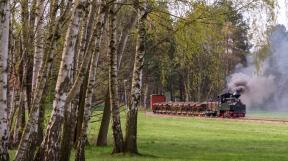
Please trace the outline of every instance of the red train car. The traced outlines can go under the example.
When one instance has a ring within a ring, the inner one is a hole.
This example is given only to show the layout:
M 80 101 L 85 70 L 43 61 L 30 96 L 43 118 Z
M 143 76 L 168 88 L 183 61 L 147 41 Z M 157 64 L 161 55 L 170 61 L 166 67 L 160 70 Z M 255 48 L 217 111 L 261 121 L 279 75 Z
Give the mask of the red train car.
M 157 103 L 161 103 L 166 101 L 166 97 L 163 95 L 152 94 L 150 97 L 150 108 L 153 112 L 153 104 Z

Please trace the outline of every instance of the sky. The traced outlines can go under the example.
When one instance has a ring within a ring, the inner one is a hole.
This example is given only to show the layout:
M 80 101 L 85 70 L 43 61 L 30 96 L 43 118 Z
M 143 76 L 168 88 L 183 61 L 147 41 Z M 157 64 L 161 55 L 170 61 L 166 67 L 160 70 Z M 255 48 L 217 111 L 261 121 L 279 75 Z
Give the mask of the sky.
M 285 2 L 285 0 L 277 0 L 278 4 L 278 6 L 276 8 L 276 14 L 277 12 L 276 16 L 277 14 L 276 22 L 279 24 L 284 24 L 282 25 L 286 26 L 287 29 L 288 25 L 287 16 L 288 9 L 287 11 L 287 6 Z

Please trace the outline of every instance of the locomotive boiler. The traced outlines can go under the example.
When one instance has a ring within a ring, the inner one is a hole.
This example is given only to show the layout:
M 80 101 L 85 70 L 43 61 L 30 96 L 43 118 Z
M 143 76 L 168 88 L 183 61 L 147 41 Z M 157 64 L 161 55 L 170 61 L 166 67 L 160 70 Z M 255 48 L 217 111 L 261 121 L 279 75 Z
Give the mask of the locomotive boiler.
M 153 112 L 153 113 L 158 114 L 179 115 L 196 116 L 211 117 L 234 118 L 245 117 L 246 113 L 246 105 L 242 103 L 240 99 L 240 95 L 238 92 L 232 93 L 227 92 L 218 96 L 215 100 L 211 101 L 201 102 L 167 102 L 165 101 L 166 99 L 164 95 L 151 95 L 150 98 L 150 107 Z

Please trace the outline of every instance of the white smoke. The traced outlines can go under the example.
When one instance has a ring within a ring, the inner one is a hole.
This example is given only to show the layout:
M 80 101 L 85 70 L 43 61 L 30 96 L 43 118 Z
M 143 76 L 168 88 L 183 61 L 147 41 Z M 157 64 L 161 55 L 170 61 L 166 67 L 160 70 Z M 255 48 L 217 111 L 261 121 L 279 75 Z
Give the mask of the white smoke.
M 248 66 L 244 67 L 236 68 L 236 72 L 229 76 L 228 81 L 228 89 L 232 91 L 240 90 L 242 93 L 241 98 L 242 102 L 246 104 L 248 108 L 259 108 L 269 110 L 275 110 L 288 111 L 288 33 L 283 25 L 278 25 L 269 37 L 270 51 L 271 52 L 268 58 L 262 63 L 260 75 L 256 70 L 256 66 L 252 62 L 254 61 L 248 56 Z

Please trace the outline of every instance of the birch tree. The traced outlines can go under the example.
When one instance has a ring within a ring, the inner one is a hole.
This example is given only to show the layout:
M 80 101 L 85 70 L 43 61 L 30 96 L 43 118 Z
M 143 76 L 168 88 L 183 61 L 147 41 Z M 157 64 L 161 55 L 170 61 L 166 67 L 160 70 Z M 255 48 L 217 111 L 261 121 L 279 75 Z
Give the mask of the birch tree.
M 30 112 L 31 104 L 31 97 L 32 91 L 31 93 L 32 85 L 31 87 L 32 76 L 32 72 L 29 71 L 33 70 L 33 67 L 33 40 L 34 36 L 33 32 L 34 28 L 34 24 L 31 24 L 30 19 L 33 21 L 32 19 L 34 19 L 32 15 L 34 15 L 34 10 L 30 7 L 29 2 L 30 4 L 29 0 L 22 0 L 20 1 L 21 11 L 21 33 L 22 43 L 23 41 L 21 48 L 23 49 L 21 54 L 26 58 L 21 60 L 23 70 L 22 87 L 21 92 L 25 93 L 24 95 L 23 93 L 25 104 L 25 105 L 28 109 Z
M 86 34 L 92 32 L 98 4 L 96 4 L 96 0 L 93 0 L 91 5 L 90 5 L 89 9 L 86 9 L 83 18 L 81 29 L 81 31 L 77 38 L 78 44 L 80 40 L 81 41 L 79 47 L 81 49 L 75 48 L 76 52 L 74 56 L 74 67 L 75 69 L 73 73 L 73 77 L 76 77 L 81 66 L 81 61 L 82 61 L 81 57 L 83 57 L 86 51 L 86 47 L 91 36 L 91 35 Z M 76 124 L 75 120 L 78 114 L 76 101 L 79 101 L 75 99 L 75 101 L 73 100 L 71 104 L 68 108 L 65 108 L 64 115 L 64 119 L 62 136 L 61 141 L 61 153 L 60 160 L 63 161 L 69 160 L 71 152 L 73 145 L 74 136 L 74 132 L 76 125 Z
M 129 34 L 131 30 L 135 25 L 137 18 L 137 14 L 136 14 L 133 12 L 131 12 L 128 18 L 127 16 L 127 20 L 128 19 L 126 24 L 124 24 L 124 27 L 121 33 L 119 41 L 117 46 L 118 66 L 118 71 L 120 70 L 122 59 L 124 52 L 125 48 L 126 48 L 129 35 Z
M 84 83 L 83 81 L 88 69 L 89 69 L 88 84 L 86 95 L 87 97 L 85 101 L 84 114 L 85 118 L 83 121 L 81 138 L 79 138 L 79 142 L 77 148 L 77 153 L 76 159 L 81 158 L 84 154 L 78 157 L 78 149 L 84 150 L 85 145 L 86 141 L 85 137 L 90 117 L 90 111 L 92 103 L 92 96 L 95 85 L 96 68 L 98 63 L 99 51 L 100 42 L 103 30 L 103 25 L 105 22 L 105 16 L 106 8 L 105 1 L 95 0 L 92 3 L 90 12 L 88 18 L 87 29 L 85 29 L 87 34 L 81 35 L 86 37 L 82 42 L 79 53 L 81 55 L 85 55 L 86 59 L 79 61 L 80 65 L 79 64 L 79 69 L 76 80 L 74 82 L 73 86 L 69 92 L 68 96 L 71 98 L 75 97 L 79 91 L 80 86 Z M 96 23 L 92 23 L 95 19 L 96 11 L 98 11 Z M 76 126 L 70 129 L 72 134 Z M 62 147 L 62 152 L 68 147 Z M 65 161 L 65 157 L 61 157 L 61 160 Z M 66 152 L 66 161 L 68 157 L 68 155 Z M 67 115 L 73 115 L 68 112 Z M 74 116 L 74 119 L 69 121 L 73 121 L 76 119 Z M 65 104 L 69 103 L 69 99 L 66 103 Z M 63 135 L 62 140 L 65 139 Z M 92 57 L 91 60 L 88 58 Z M 83 139 L 85 140 L 82 144 Z M 75 91 L 72 89 L 77 89 Z M 90 63 L 90 69 L 89 65 Z M 65 129 L 65 124 L 64 127 Z M 84 134 L 84 139 L 83 137 Z M 71 142 L 72 144 L 72 139 Z
M 121 32 L 119 40 L 117 43 L 117 57 L 118 55 L 117 61 L 118 65 L 117 72 L 119 73 L 121 65 L 122 58 L 125 52 L 124 52 L 127 45 L 128 38 L 131 31 L 135 24 L 137 19 L 137 15 L 134 12 L 128 11 L 132 13 L 130 13 L 127 21 L 124 25 L 123 29 Z M 101 122 L 97 139 L 97 146 L 106 146 L 107 144 L 107 138 L 110 121 L 111 115 L 110 105 L 109 101 L 110 99 L 109 92 L 109 88 L 108 91 L 105 97 L 105 104 Z
M 32 85 L 33 91 L 35 90 L 36 82 L 40 68 L 43 63 L 44 49 L 44 27 L 44 10 L 45 0 L 39 0 L 38 2 L 37 0 L 37 5 L 35 21 L 35 27 L 34 32 L 35 30 L 35 36 L 34 43 L 35 45 L 33 63 L 33 72 Z
M 50 120 L 48 124 L 47 131 L 40 148 L 45 153 L 44 160 L 47 161 L 54 161 L 60 159 L 60 141 L 61 127 L 63 122 L 64 114 L 64 106 L 71 84 L 72 84 L 71 79 L 71 72 L 73 72 L 73 58 L 75 54 L 75 45 L 78 33 L 79 33 L 79 26 L 81 19 L 82 14 L 85 9 L 88 5 L 87 0 L 78 0 L 73 12 L 73 16 L 71 17 L 69 26 L 66 35 L 64 47 L 62 55 L 60 67 L 58 76 L 56 84 L 55 94 L 55 98 L 53 102 L 53 111 L 51 115 Z
M 119 153 L 124 152 L 124 144 L 120 118 L 120 110 L 118 96 L 118 73 L 117 75 L 118 68 L 118 64 L 116 50 L 116 7 L 115 2 L 112 3 L 110 7 L 109 14 L 109 27 L 110 39 L 109 50 L 110 48 L 109 55 L 110 62 L 109 75 L 109 81 L 110 99 L 110 103 L 112 114 L 112 124 L 113 136 L 114 144 L 113 153 Z
M 35 86 L 36 86 L 34 91 L 31 110 L 28 122 L 27 122 L 16 154 L 15 161 L 29 161 L 33 160 L 34 154 L 36 148 L 39 120 L 39 111 L 43 101 L 44 90 L 47 85 L 49 75 L 52 67 L 52 63 L 54 58 L 55 52 L 56 42 L 61 38 L 60 33 L 64 30 L 61 28 L 66 21 L 66 17 L 69 13 L 70 8 L 73 0 L 68 0 L 66 6 L 65 10 L 61 16 L 56 19 L 58 8 L 57 6 L 58 0 L 52 0 L 50 3 L 49 19 L 48 24 L 48 32 L 45 37 L 44 52 L 44 60 L 39 70 L 38 75 Z
M 81 63 L 82 59 L 81 58 L 85 56 L 86 50 L 87 50 L 88 42 L 89 41 L 93 31 L 93 27 L 97 10 L 98 1 L 96 0 L 95 0 L 92 2 L 95 3 L 94 7 L 92 3 L 92 5 L 89 13 L 85 16 L 87 20 L 83 23 L 80 41 L 79 48 L 76 59 L 76 70 L 75 74 L 78 75 L 81 69 Z M 74 142 L 76 146 L 77 144 L 77 140 L 80 136 L 81 133 L 83 116 L 85 103 L 85 92 L 87 88 L 88 80 L 88 72 L 87 72 L 84 79 L 82 84 L 81 85 L 79 92 L 76 97 L 78 105 L 77 116 L 76 130 L 74 138 Z M 70 124 L 70 121 L 66 123 Z M 65 128 L 65 122 L 64 124 L 64 130 Z
M 13 142 L 10 142 L 10 145 L 13 144 L 13 146 L 17 147 L 20 141 L 24 127 L 25 127 L 25 92 L 21 91 L 23 92 L 20 92 L 19 104 L 16 105 L 18 106 L 14 108 L 17 108 L 17 114 L 15 120 L 16 120 L 15 125 L 15 127 L 13 135 Z
M 109 88 L 108 91 L 105 97 L 104 109 L 103 113 L 99 130 L 96 145 L 99 146 L 107 146 L 107 142 L 109 126 L 111 117 L 111 112 L 110 99 L 110 95 L 109 90 L 110 92 Z
M 134 63 L 133 74 L 132 79 L 131 98 L 131 102 L 128 108 L 127 116 L 126 121 L 126 126 L 125 147 L 125 151 L 131 153 L 138 153 L 137 144 L 137 120 L 138 110 L 140 103 L 141 94 L 142 80 L 142 73 L 144 61 L 145 49 L 145 34 L 146 36 L 145 22 L 148 12 L 146 11 L 143 12 L 143 9 L 140 8 L 139 2 L 140 1 L 136 0 L 134 2 L 134 6 L 137 12 L 138 17 L 137 32 L 137 38 L 136 51 Z
M 8 68 L 7 70 L 8 64 L 8 55 L 9 33 L 9 24 L 10 16 L 9 1 L 7 0 L 1 0 L 0 3 L 0 160 L 3 161 L 9 161 L 8 146 L 8 139 L 9 135 L 8 124 L 8 114 L 7 95 L 7 82 Z
M 94 33 L 96 38 L 95 43 L 95 48 L 93 48 L 93 54 L 90 67 L 88 79 L 88 85 L 86 91 L 86 95 L 84 111 L 84 115 L 82 123 L 82 128 L 81 133 L 78 144 L 77 145 L 76 161 L 84 161 L 85 159 L 85 145 L 87 141 L 87 136 L 88 124 L 90 119 L 92 103 L 92 99 L 94 91 L 96 87 L 96 74 L 98 63 L 100 52 L 100 47 L 105 21 L 105 14 L 107 6 L 106 5 L 104 0 L 102 0 L 101 3 L 100 11 L 96 26 Z

